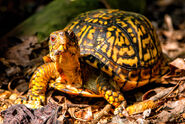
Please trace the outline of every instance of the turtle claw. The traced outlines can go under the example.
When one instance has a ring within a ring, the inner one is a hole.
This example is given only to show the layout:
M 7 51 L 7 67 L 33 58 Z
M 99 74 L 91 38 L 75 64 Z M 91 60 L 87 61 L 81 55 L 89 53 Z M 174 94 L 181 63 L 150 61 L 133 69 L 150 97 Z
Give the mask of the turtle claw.
M 129 115 L 124 106 L 125 105 L 120 105 L 115 109 L 114 114 L 114 115 L 118 115 L 120 117 L 128 117 Z
M 16 100 L 15 101 L 14 103 L 17 104 L 26 104 L 27 102 L 27 98 L 25 97 L 20 97 Z
M 45 101 L 45 95 L 43 95 L 35 96 L 31 94 L 27 96 L 28 98 L 27 103 L 25 105 L 30 108 L 34 109 L 39 108 L 41 108 Z
M 40 95 L 39 97 L 35 97 L 35 96 L 30 95 L 26 97 L 21 97 L 16 100 L 15 103 L 16 104 L 23 104 L 27 106 L 29 108 L 34 109 L 41 108 L 43 103 L 45 100 L 43 101 L 44 96 Z
M 27 104 L 25 104 L 28 108 L 35 109 L 43 107 L 39 101 L 28 101 Z

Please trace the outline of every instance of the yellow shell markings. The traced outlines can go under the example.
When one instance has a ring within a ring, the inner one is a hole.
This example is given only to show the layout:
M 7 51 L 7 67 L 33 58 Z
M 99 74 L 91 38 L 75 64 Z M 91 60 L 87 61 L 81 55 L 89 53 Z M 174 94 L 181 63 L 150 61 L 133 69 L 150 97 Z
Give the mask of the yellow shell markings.
M 87 37 L 89 40 L 93 40 L 94 32 L 95 34 L 95 29 L 90 29 L 89 34 L 88 32 Z
M 137 32 L 137 28 L 136 25 L 131 20 L 127 20 L 128 24 L 130 24 L 130 27 L 132 27 L 132 29 L 131 28 L 129 28 L 128 32 L 130 33 L 130 35 L 132 36 L 132 39 L 135 44 L 137 41 L 136 41 L 136 36 L 137 34 L 133 34 Z M 130 17 L 130 19 L 133 19 L 133 17 Z M 132 31 L 132 29 L 135 30 L 135 32 Z M 130 31 L 129 30 L 130 30 Z
M 116 46 L 116 43 L 118 44 L 117 45 L 122 46 L 125 44 L 124 38 L 121 36 L 120 35 L 120 40 L 119 41 L 115 43 Z M 121 53 L 120 54 L 121 56 Z
M 122 59 L 122 63 L 133 66 L 135 63 L 137 68 L 137 65 L 138 59 L 139 58 L 135 57 L 132 59 Z
M 114 14 L 115 17 L 122 17 L 120 18 L 115 18 L 117 24 L 118 22 L 122 29 L 122 30 L 116 26 L 115 25 L 111 25 L 112 21 L 109 20 L 113 18 L 111 16 L 107 16 L 107 10 L 104 14 L 101 10 L 100 13 L 96 14 L 86 17 L 88 21 L 91 20 L 89 24 L 87 25 L 91 25 L 91 23 L 94 23 L 98 24 L 103 25 L 105 26 L 105 22 L 110 24 L 107 25 L 107 32 L 105 29 L 104 31 L 106 34 L 104 38 L 103 33 L 96 36 L 98 44 L 95 49 L 94 54 L 95 58 L 96 57 L 106 65 L 108 66 L 108 69 L 102 68 L 102 70 L 110 75 L 112 75 L 112 71 L 116 73 L 117 75 L 115 80 L 122 82 L 122 84 L 120 83 L 119 82 L 120 86 L 122 85 L 124 81 L 126 81 L 125 86 L 122 88 L 127 89 L 132 89 L 136 87 L 138 87 L 145 84 L 149 82 L 149 80 L 144 80 L 143 76 L 140 80 L 138 76 L 133 77 L 133 71 L 128 71 L 128 75 L 120 70 L 124 69 L 120 66 L 124 64 L 132 67 L 133 65 L 137 70 L 138 65 L 137 65 L 139 61 L 141 67 L 149 67 L 149 65 L 155 66 L 156 65 L 151 65 L 157 61 L 156 55 L 160 54 L 156 48 L 159 44 L 158 43 L 157 45 L 158 41 L 153 41 L 153 40 L 148 33 L 148 32 L 143 25 L 140 20 L 134 18 L 139 15 L 135 14 L 132 17 L 132 13 L 122 12 Z M 93 64 L 95 68 L 98 64 L 96 63 L 92 63 L 88 62 L 92 65 Z M 123 17 L 119 15 L 123 15 L 126 13 L 130 16 L 126 16 L 122 18 Z M 133 47 L 133 43 L 137 45 L 135 50 Z M 122 58 L 125 54 L 129 58 Z M 144 35 L 148 36 L 143 39 L 140 38 L 144 36 Z M 89 37 L 87 33 L 87 39 L 91 39 L 90 36 Z M 125 35 L 127 35 L 132 39 L 130 42 L 130 39 Z M 157 42 L 155 47 L 153 43 L 153 42 Z M 99 18 L 99 21 L 95 20 L 95 18 Z M 156 35 L 153 31 L 151 35 Z M 96 28 L 95 24 L 92 28 Z M 127 33 L 123 32 L 123 28 Z M 146 75 L 146 77 L 150 77 L 150 75 Z M 110 11 L 108 11 L 108 13 L 113 13 Z M 138 24 L 140 27 L 135 26 Z M 107 60 L 107 59 L 113 59 L 108 61 Z M 119 48 L 114 46 L 120 46 Z M 138 54 L 138 59 L 136 55 L 136 54 Z M 101 50 L 102 51 L 97 51 L 97 50 Z M 128 56 L 132 56 L 131 58 Z M 156 69 L 157 71 L 160 69 Z M 151 44 L 151 47 L 147 47 L 150 46 Z M 156 38 L 153 39 L 156 40 Z M 107 18 L 110 17 L 112 18 Z M 82 39 L 84 38 L 83 36 Z M 82 43 L 84 42 L 79 42 Z M 91 49 L 88 50 L 90 51 Z M 127 79 L 129 80 L 124 80 Z
M 109 23 L 106 21 L 104 21 L 104 25 L 107 25 Z
M 95 52 L 95 56 L 101 58 L 103 58 L 103 55 L 98 52 Z
M 131 56 L 135 54 L 135 51 L 134 50 L 130 45 L 129 48 L 121 48 L 119 52 L 120 54 L 118 55 L 123 56 L 125 54 L 129 56 Z M 122 65 L 123 63 L 127 64 L 130 63 L 130 65 L 133 65 L 135 60 L 136 64 L 137 62 L 136 58 L 137 60 L 136 56 L 134 59 L 130 58 L 126 58 L 124 59 L 121 57 L 119 57 L 117 61 L 118 64 Z
M 125 34 L 121 33 L 122 36 L 125 37 L 125 43 L 128 47 L 130 44 L 130 40 L 129 42 L 128 38 L 126 38 Z
M 111 37 L 112 33 L 109 31 L 106 32 L 106 37 L 109 38 Z
M 79 22 L 78 21 L 74 21 L 72 24 L 65 27 L 64 30 L 68 30 L 70 26 L 70 30 L 72 30 Z
M 113 52 L 112 57 L 112 59 L 116 62 L 119 56 L 118 52 L 119 54 L 119 50 L 115 47 L 114 46 L 113 50 L 112 54 Z
M 140 29 L 139 27 L 138 32 L 139 36 L 140 35 L 138 39 L 139 41 L 139 54 L 141 61 L 141 66 L 144 66 L 146 61 L 150 59 L 150 53 L 147 46 L 147 42 L 148 44 L 150 40 L 150 37 L 147 38 L 149 39 L 141 39 L 141 36 L 145 35 L 142 33 L 145 31 L 141 30 L 144 28 L 141 26 L 143 28 Z M 143 49 L 145 49 L 146 53 L 144 53 Z
M 99 35 L 97 37 L 97 44 L 99 44 L 105 41 L 105 38 L 104 38 Z
M 105 23 L 101 20 L 97 21 L 101 24 Z
M 124 41 L 122 36 L 119 37 L 121 38 L 116 37 L 115 44 L 113 44 L 121 47 L 123 44 L 124 46 Z
M 114 31 L 116 27 L 114 26 L 107 28 L 108 31 Z
M 82 33 L 84 32 L 87 27 L 87 25 L 82 26 L 84 27 L 81 27 L 80 33 L 79 31 L 76 35 L 79 37 L 81 37 Z M 81 42 L 78 43 L 81 44 Z M 72 29 L 71 27 L 70 29 Z
M 84 30 L 81 31 L 84 31 L 83 34 L 80 35 L 81 37 L 79 41 L 78 40 L 79 44 L 82 44 L 83 41 L 87 41 L 83 39 L 92 26 L 84 26 Z M 86 29 L 86 27 L 87 27 L 87 28 Z M 78 35 L 78 34 L 77 33 L 77 35 Z
M 81 27 L 78 25 L 77 24 L 76 29 L 79 29 Z
M 127 30 L 128 33 L 131 33 L 132 31 L 131 27 L 130 29 L 129 27 Z
M 141 20 L 145 22 L 145 19 L 139 15 L 134 13 L 129 13 L 121 11 L 117 11 L 113 12 L 108 10 L 109 11 L 100 10 L 99 12 L 95 11 L 86 13 L 84 17 L 86 17 L 83 19 L 89 22 L 91 22 L 87 25 L 95 24 L 100 25 L 104 22 L 109 22 L 109 26 L 107 26 L 107 32 L 105 29 L 104 31 L 106 34 L 104 38 L 102 34 L 96 36 L 99 45 L 96 46 L 96 50 L 102 49 L 99 53 L 95 53 L 99 51 L 94 52 L 95 55 L 100 57 L 100 55 L 98 55 L 103 53 L 103 55 L 101 59 L 100 60 L 104 62 L 109 58 L 111 58 L 113 62 L 114 62 L 120 65 L 125 64 L 131 66 L 135 66 L 137 69 L 138 63 L 139 62 L 140 62 L 140 66 L 144 66 L 148 67 L 151 64 L 155 63 L 156 59 L 154 59 L 154 57 L 157 53 L 158 52 L 154 45 L 153 49 L 149 48 L 149 50 L 147 50 L 143 47 L 147 45 L 147 42 L 149 42 L 153 39 L 150 39 L 150 35 L 145 39 L 139 39 L 146 33 L 148 33 L 148 30 L 145 30 L 145 29 L 142 22 L 141 24 Z M 138 46 L 134 46 L 138 48 L 138 57 L 140 58 L 134 57 L 137 53 L 133 47 L 130 40 L 125 36 L 126 34 L 116 26 L 114 25 L 110 25 L 111 22 L 112 24 L 112 17 L 113 19 L 115 15 L 115 22 L 120 24 L 121 27 L 125 29 L 130 37 L 132 38 L 132 42 L 138 44 Z M 93 43 L 89 44 L 89 42 L 80 40 L 79 44 L 81 44 L 93 47 Z M 93 35 L 90 30 L 87 34 L 87 39 L 92 39 Z M 123 55 L 134 56 L 131 58 L 122 58 Z M 81 26 L 82 31 L 78 34 L 85 34 L 84 32 L 88 29 L 82 29 L 82 27 Z M 89 49 L 85 48 L 87 53 L 90 53 L 87 51 L 92 51 L 92 49 Z M 114 47 L 111 46 L 115 45 L 120 46 L 120 48 Z M 106 42 L 110 45 L 104 45 L 107 43 L 103 43 L 103 41 L 108 41 Z M 141 25 L 140 28 L 139 28 L 135 25 Z M 142 53 L 144 48 L 146 53 Z M 93 25 L 92 28 L 97 28 L 95 27 L 97 26 Z M 148 27 L 150 27 L 151 26 L 150 21 Z M 81 39 L 85 39 L 82 35 Z M 126 14 L 129 16 L 124 16 L 124 14 Z M 137 32 L 137 38 L 136 36 L 135 32 L 136 34 Z M 123 46 L 128 46 L 126 47 L 121 47 Z M 123 42 L 119 42 L 119 40 L 121 41 Z M 114 32 L 115 34 L 111 33 Z M 111 14 L 113 15 L 108 15 Z M 119 39 L 118 37 L 119 34 Z M 108 58 L 105 57 L 107 56 Z
M 153 31 L 154 37 L 155 40 L 159 42 L 155 42 L 156 46 L 155 48 L 156 52 L 156 56 L 155 57 L 161 56 L 161 53 L 158 51 L 162 51 L 161 45 L 158 38 L 157 34 L 155 33 L 154 32 L 156 32 L 155 29 Z
M 150 44 L 152 48 L 150 49 L 151 57 L 152 58 L 154 59 L 155 58 L 160 56 L 161 49 L 160 45 L 158 44 L 160 44 L 157 36 L 156 35 L 155 30 L 151 24 L 148 20 L 148 19 L 143 16 L 142 16 L 141 20 L 143 20 L 143 23 L 144 21 L 146 27 L 147 27 L 149 33 L 148 34 L 150 38 L 151 41 Z M 152 61 L 151 64 L 153 64 Z M 160 52 L 158 52 L 159 50 Z
M 138 44 L 139 52 L 139 57 L 142 61 L 143 56 L 142 45 L 142 41 L 141 43 L 142 38 L 141 40 L 142 32 L 137 28 L 136 27 L 136 32 L 138 32 L 137 35 Z M 137 19 L 136 21 L 135 19 L 135 22 L 136 24 L 140 24 Z M 141 65 L 144 65 L 144 63 L 145 62 L 141 61 Z
M 139 57 L 142 61 L 143 59 L 143 55 L 144 55 L 144 61 L 150 60 L 150 58 L 154 58 L 152 57 L 152 53 L 151 51 L 152 49 L 147 47 L 148 43 L 150 45 L 153 43 L 149 40 L 152 40 L 149 34 L 148 37 L 145 39 L 141 39 L 141 36 L 145 35 L 147 31 L 146 30 L 142 25 L 140 26 L 142 27 L 138 29 L 130 20 L 130 18 L 134 18 L 132 17 L 128 17 L 124 19 L 124 20 L 128 21 L 126 22 L 132 26 L 129 27 L 133 27 L 131 28 L 133 29 L 129 28 L 127 29 L 128 33 L 130 33 L 131 36 L 134 36 L 133 32 L 132 34 L 132 29 L 136 31 L 139 33 L 137 33 L 138 37 L 138 43 L 139 47 L 138 45 L 139 51 Z M 146 54 L 144 54 L 143 53 L 142 49 L 148 49 Z M 136 19 L 135 18 L 135 23 L 137 24 L 142 24 Z M 145 64 L 146 63 L 141 61 L 140 64 L 141 62 L 141 66 L 144 66 Z M 135 43 L 136 43 L 136 38 L 134 37 L 132 41 Z M 148 63 L 151 64 L 152 64 L 151 61 Z M 144 44 L 141 44 L 142 43 Z
M 109 48 L 106 54 L 107 56 L 107 57 L 111 58 L 112 50 L 113 42 L 115 38 L 116 37 L 112 36 L 107 40 L 109 44 Z
M 98 13 L 94 15 L 93 14 L 93 18 L 100 18 L 104 16 L 105 15 L 107 14 L 105 13 L 102 12 Z
M 153 29 L 154 30 L 154 28 L 151 23 L 149 22 L 149 20 L 145 17 L 141 15 L 136 17 L 139 18 L 140 20 L 142 20 L 143 24 L 145 26 L 146 29 L 149 29 L 147 30 L 149 35 L 150 34 L 150 36 L 153 36 L 154 35 Z M 156 43 L 160 41 L 156 41 Z M 152 34 L 152 35 L 151 34 Z M 155 39 L 155 38 L 154 39 Z
M 103 16 L 102 19 L 107 20 L 112 18 L 112 16 L 108 16 L 107 18 L 107 16 Z
M 108 50 L 105 50 L 109 47 L 108 46 L 107 44 L 104 44 L 101 49 L 102 52 L 106 52 Z

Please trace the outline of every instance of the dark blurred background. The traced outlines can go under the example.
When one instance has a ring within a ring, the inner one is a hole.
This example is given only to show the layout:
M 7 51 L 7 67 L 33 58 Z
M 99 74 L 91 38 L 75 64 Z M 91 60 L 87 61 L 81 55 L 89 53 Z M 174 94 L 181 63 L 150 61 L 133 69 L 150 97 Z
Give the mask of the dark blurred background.
M 20 23 L 31 15 L 43 8 L 46 5 L 53 0 L 0 0 L 0 37 L 1 37 L 6 33 L 10 31 L 10 30 Z
M 185 1 L 183 0 L 93 0 L 95 1 L 89 0 L 83 0 L 86 1 L 93 2 L 97 2 L 98 6 L 94 8 L 106 8 L 106 7 L 122 9 L 122 10 L 126 10 L 138 12 L 143 14 L 153 21 L 156 21 L 158 25 L 161 25 L 163 20 L 164 15 L 167 14 L 171 15 L 175 22 L 174 25 L 176 27 L 181 23 L 184 21 L 185 9 Z M 0 37 L 1 37 L 8 32 L 17 25 L 21 23 L 24 20 L 33 14 L 43 9 L 44 5 L 45 6 L 54 0 L 0 0 Z M 69 2 L 72 1 L 79 1 L 77 0 L 68 0 Z M 87 9 L 88 11 L 88 7 L 87 5 Z

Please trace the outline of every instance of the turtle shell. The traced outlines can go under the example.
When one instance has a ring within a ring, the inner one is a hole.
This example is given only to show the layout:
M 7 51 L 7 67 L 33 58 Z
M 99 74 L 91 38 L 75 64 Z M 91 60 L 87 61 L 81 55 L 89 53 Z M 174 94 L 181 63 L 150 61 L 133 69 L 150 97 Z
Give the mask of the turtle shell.
M 70 30 L 74 31 L 79 40 L 78 43 L 80 46 L 80 52 L 82 56 L 86 55 L 90 55 L 92 57 L 87 58 L 89 64 L 95 67 L 101 64 L 102 70 L 111 75 L 116 75 L 118 76 L 117 80 L 122 79 L 121 83 L 122 82 L 130 80 L 131 81 L 139 82 L 139 80 L 146 80 L 143 85 L 149 82 L 153 76 L 151 75 L 161 75 L 160 71 L 161 65 L 162 52 L 161 47 L 154 28 L 147 18 L 142 15 L 135 13 L 112 9 L 103 9 L 97 10 L 87 12 L 80 15 L 73 20 L 64 30 Z M 98 60 L 100 62 L 91 61 L 94 59 Z
M 66 28 L 74 31 L 79 39 L 80 50 L 82 55 L 85 54 L 90 54 L 94 56 L 105 64 L 108 64 L 108 61 L 110 61 L 117 65 L 126 69 L 137 69 L 141 67 L 150 67 L 154 65 L 158 60 L 161 54 L 161 49 L 159 41 L 156 36 L 154 29 L 150 22 L 142 15 L 134 13 L 117 10 L 111 10 L 99 10 L 91 11 L 84 13 L 79 16 L 70 24 Z

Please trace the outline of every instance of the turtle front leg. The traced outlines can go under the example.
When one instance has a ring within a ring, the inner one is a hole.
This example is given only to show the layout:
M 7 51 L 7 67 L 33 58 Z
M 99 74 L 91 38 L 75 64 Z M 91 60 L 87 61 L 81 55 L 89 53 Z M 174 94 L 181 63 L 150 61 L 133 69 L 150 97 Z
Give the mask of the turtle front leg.
M 98 78 L 96 84 L 97 82 L 97 87 L 100 94 L 103 95 L 106 100 L 111 104 L 116 107 L 114 114 L 121 116 L 119 117 L 128 116 L 127 112 L 125 108 L 126 108 L 127 103 L 123 95 L 120 91 L 120 90 L 117 85 L 116 82 L 115 82 L 109 78 L 109 77 L 104 74 L 101 74 Z M 112 86 L 110 81 L 114 82 L 114 87 Z
M 98 92 L 102 95 L 103 95 L 106 100 L 111 104 L 116 107 L 115 111 L 114 112 L 115 115 L 119 115 L 121 117 L 126 117 L 130 115 L 135 114 L 141 113 L 148 109 L 152 109 L 155 108 L 161 104 L 161 101 L 159 100 L 147 100 L 136 103 L 127 107 L 127 103 L 123 95 L 120 91 L 120 90 L 115 81 L 114 81 L 109 77 L 104 74 L 101 74 L 98 78 L 96 82 L 97 84 Z
M 15 103 L 18 104 L 24 104 L 28 106 L 30 108 L 38 108 L 42 106 L 45 102 L 45 96 L 46 90 L 48 86 L 48 82 L 54 79 L 59 76 L 58 72 L 57 72 L 55 67 L 55 63 L 51 62 L 52 63 L 48 63 L 44 64 L 37 68 L 37 69 L 32 76 L 31 81 L 30 79 L 29 90 L 27 96 L 27 100 L 21 99 L 16 100 Z

